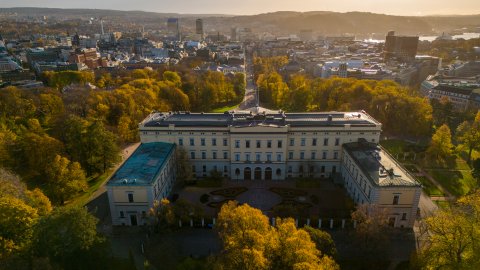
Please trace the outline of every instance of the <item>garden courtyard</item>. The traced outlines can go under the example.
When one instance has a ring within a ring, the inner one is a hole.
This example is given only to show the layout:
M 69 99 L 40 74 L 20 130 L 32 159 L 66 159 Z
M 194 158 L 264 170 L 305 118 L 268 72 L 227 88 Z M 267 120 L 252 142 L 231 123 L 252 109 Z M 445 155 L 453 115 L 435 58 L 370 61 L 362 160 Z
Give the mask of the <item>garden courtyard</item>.
M 233 200 L 237 201 L 242 204 L 245 203 L 260 210 L 269 217 L 279 217 L 293 216 L 299 218 L 309 218 L 313 219 L 324 218 L 349 218 L 350 214 L 353 209 L 353 204 L 343 187 L 336 185 L 330 180 L 308 179 L 302 180 L 269 181 L 261 180 L 240 181 L 226 180 L 222 181 L 219 187 L 209 187 L 187 186 L 173 193 L 178 194 L 178 200 L 185 200 L 196 205 L 201 205 L 204 211 L 204 217 L 215 217 L 223 204 L 228 201 Z

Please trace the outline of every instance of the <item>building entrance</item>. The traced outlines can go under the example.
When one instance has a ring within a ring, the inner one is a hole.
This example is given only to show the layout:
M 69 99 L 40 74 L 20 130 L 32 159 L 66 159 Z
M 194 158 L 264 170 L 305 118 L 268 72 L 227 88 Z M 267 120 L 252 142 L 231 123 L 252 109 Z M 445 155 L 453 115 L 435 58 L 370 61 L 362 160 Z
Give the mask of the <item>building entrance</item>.
M 248 167 L 244 169 L 244 179 L 247 180 L 251 180 L 251 169 Z
M 268 166 L 265 170 L 265 180 L 272 180 L 272 169 L 269 167 Z
M 262 178 L 262 171 L 260 167 L 256 167 L 254 173 L 254 180 L 261 180 Z

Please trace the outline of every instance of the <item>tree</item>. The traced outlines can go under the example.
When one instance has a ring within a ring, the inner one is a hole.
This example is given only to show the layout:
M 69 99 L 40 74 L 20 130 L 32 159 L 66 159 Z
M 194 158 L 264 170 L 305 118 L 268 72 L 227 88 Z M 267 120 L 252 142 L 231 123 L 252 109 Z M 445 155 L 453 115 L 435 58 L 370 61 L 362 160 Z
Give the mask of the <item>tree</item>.
M 63 205 L 65 201 L 71 198 L 81 191 L 85 191 L 88 187 L 85 175 L 78 162 L 72 162 L 66 158 L 59 155 L 57 155 L 46 170 L 47 182 L 47 187 L 50 196 L 57 204 Z
M 320 251 L 316 247 L 315 243 L 311 241 L 309 234 L 305 230 L 297 229 L 292 218 L 283 219 L 277 218 L 276 231 L 278 236 L 279 244 L 278 248 L 276 250 L 276 257 L 273 261 L 273 269 L 339 269 L 338 265 L 328 256 L 321 256 Z
M 226 266 L 230 269 L 270 269 L 273 256 L 273 251 L 277 248 L 278 242 L 274 230 L 269 224 L 268 218 L 259 210 L 246 205 L 239 206 L 236 202 L 230 201 L 222 206 L 216 225 L 223 244 L 224 254 L 221 259 L 221 264 Z
M 90 258 L 86 255 L 91 255 L 101 251 L 104 240 L 96 231 L 96 227 L 98 220 L 88 212 L 86 208 L 74 207 L 58 207 L 50 214 L 40 220 L 34 234 L 33 251 L 34 255 L 40 257 L 47 257 L 53 262 L 58 263 L 63 269 L 91 269 L 90 265 L 95 264 L 95 259 Z
M 449 208 L 442 208 L 433 215 L 425 220 L 425 224 L 427 243 L 421 251 L 419 256 L 420 266 L 425 269 L 478 269 L 480 266 L 480 255 L 479 251 L 480 245 L 480 191 L 459 199 L 457 204 L 455 204 Z
M 317 249 L 323 254 L 328 256 L 332 258 L 336 258 L 337 254 L 337 250 L 336 249 L 335 244 L 331 236 L 327 232 L 308 226 L 306 226 L 302 229 L 308 233 L 311 239 L 315 244 Z
M 373 204 L 363 204 L 358 206 L 356 210 L 351 214 L 353 222 L 356 222 L 356 228 L 354 232 L 354 238 L 358 246 L 358 249 L 362 256 L 368 260 L 373 258 L 384 252 L 384 248 L 387 242 L 391 230 L 388 221 L 388 210 L 377 205 Z
M 111 131 L 106 130 L 102 122 L 97 120 L 90 124 L 87 128 L 87 132 L 88 136 L 84 139 L 83 149 L 86 151 L 84 155 L 86 158 L 85 163 L 87 169 L 87 173 L 90 175 L 94 173 L 104 172 L 120 160 L 118 145 L 116 143 L 116 136 Z
M 436 131 L 432 137 L 429 148 L 427 149 L 427 153 L 437 158 L 441 157 L 444 158 L 449 156 L 452 152 L 453 145 L 451 141 L 451 133 L 449 127 L 445 124 L 444 124 L 436 130 Z
M 153 219 L 153 224 L 151 225 L 155 226 L 160 229 L 165 228 L 171 226 L 175 224 L 175 214 L 172 206 L 169 200 L 165 198 L 164 198 L 160 201 L 154 201 L 154 206 L 150 209 L 149 214 Z
M 473 150 L 480 150 L 480 110 L 476 115 L 475 119 L 472 123 L 465 121 L 457 127 L 456 133 L 456 137 L 459 142 L 468 150 L 468 157 L 467 162 L 470 163 Z
M 17 198 L 8 195 L 0 197 L 0 259 L 5 259 L 13 253 L 23 250 L 30 244 L 33 232 L 33 228 L 37 220 L 38 216 L 36 209 L 33 208 L 21 200 Z
M 51 212 L 53 208 L 49 199 L 40 189 L 36 188 L 32 190 L 26 190 L 25 193 L 25 202 L 30 206 L 36 209 L 39 215 L 42 216 L 46 215 Z
M 222 206 L 216 226 L 223 244 L 223 251 L 219 258 L 219 265 L 220 269 L 338 269 L 338 267 L 331 257 L 321 255 L 320 251 L 316 249 L 315 243 L 311 241 L 309 234 L 306 231 L 297 229 L 293 219 L 289 218 L 284 220 L 278 217 L 276 227 L 270 226 L 268 219 L 260 210 L 251 207 L 245 204 L 239 206 L 236 202 L 230 201 Z
M 184 184 L 186 180 L 187 181 L 191 179 L 192 175 L 192 168 L 190 164 L 188 155 L 186 151 L 182 148 L 178 147 L 175 152 L 176 158 L 175 157 L 176 163 L 176 172 L 177 180 L 176 178 L 177 183 Z

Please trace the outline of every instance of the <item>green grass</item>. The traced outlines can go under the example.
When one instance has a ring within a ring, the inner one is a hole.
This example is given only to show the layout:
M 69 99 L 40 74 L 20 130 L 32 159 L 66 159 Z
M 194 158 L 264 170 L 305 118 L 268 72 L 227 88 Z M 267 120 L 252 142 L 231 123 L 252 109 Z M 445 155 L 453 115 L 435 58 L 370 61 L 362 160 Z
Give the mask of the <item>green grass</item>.
M 466 194 L 472 190 L 475 186 L 476 182 L 471 173 L 471 171 L 461 170 L 448 171 L 446 170 L 427 170 L 427 172 L 447 190 L 455 196 L 462 196 Z
M 421 182 L 421 183 L 423 186 L 423 190 L 430 196 L 444 196 L 444 193 L 439 189 L 425 177 L 421 176 L 417 176 L 416 179 Z
M 385 140 L 380 142 L 381 146 L 385 148 L 391 155 L 396 156 L 397 154 L 401 154 L 405 152 L 404 150 L 409 143 L 406 142 L 401 140 Z
M 212 110 L 213 113 L 224 113 L 222 112 L 233 110 L 237 108 L 239 104 L 234 104 L 236 105 L 226 106 L 218 108 Z
M 210 179 L 200 179 L 202 180 L 197 180 L 195 186 L 200 187 L 210 188 L 211 187 L 222 187 L 222 181 Z
M 107 172 L 96 177 L 91 177 L 87 179 L 89 187 L 87 191 L 72 199 L 66 202 L 67 205 L 79 206 L 83 206 L 88 203 L 90 199 L 94 192 L 98 190 L 101 185 L 106 182 L 113 171 L 112 170 L 108 170 Z
M 450 203 L 447 201 L 435 201 L 435 203 L 439 208 L 444 209 L 450 207 Z

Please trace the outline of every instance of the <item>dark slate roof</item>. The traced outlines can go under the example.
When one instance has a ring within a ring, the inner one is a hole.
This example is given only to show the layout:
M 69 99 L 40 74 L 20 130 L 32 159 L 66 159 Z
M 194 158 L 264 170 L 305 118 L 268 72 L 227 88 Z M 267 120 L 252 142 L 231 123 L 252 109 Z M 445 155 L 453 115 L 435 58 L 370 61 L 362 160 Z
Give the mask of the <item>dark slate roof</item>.
M 417 181 L 382 148 L 374 143 L 364 142 L 353 142 L 342 145 L 359 166 L 364 175 L 368 177 L 370 182 L 375 185 L 384 187 L 393 186 L 413 186 L 411 187 L 421 186 Z
M 141 124 L 145 127 L 167 127 L 172 124 L 178 127 L 226 127 L 230 126 L 243 127 L 260 125 L 281 126 L 289 125 L 293 127 L 308 127 L 343 126 L 348 124 L 354 126 L 374 127 L 379 123 L 364 112 L 333 112 L 291 113 L 287 113 L 280 111 L 270 111 L 263 113 L 251 113 L 247 111 L 231 111 L 223 113 L 204 113 L 174 112 L 154 113 L 147 117 Z
M 154 180 L 163 167 L 170 156 L 174 152 L 175 145 L 170 143 L 158 142 L 152 143 L 142 143 L 135 151 L 121 166 L 108 181 L 107 185 L 112 186 L 139 186 L 150 185 Z

